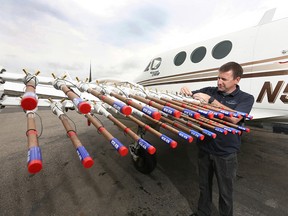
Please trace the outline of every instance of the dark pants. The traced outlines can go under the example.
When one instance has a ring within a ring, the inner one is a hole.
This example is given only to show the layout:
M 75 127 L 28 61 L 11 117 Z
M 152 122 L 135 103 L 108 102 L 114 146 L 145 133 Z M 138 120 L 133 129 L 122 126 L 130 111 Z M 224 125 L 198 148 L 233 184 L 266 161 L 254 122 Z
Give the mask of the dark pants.
M 199 181 L 200 195 L 198 205 L 198 212 L 197 212 L 199 216 L 211 215 L 212 193 L 213 176 L 215 172 L 217 180 L 219 192 L 219 212 L 221 216 L 233 216 L 233 185 L 236 175 L 238 165 L 237 158 L 237 153 L 234 153 L 227 156 L 218 156 L 209 154 L 199 150 L 198 159 L 199 177 Z

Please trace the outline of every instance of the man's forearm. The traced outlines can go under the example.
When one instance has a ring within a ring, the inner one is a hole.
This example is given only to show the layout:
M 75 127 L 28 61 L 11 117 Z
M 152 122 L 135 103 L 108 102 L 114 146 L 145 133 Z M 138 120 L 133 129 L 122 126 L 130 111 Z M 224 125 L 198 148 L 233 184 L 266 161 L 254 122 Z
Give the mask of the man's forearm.
M 212 103 L 210 103 L 211 105 L 224 110 L 228 110 L 228 111 L 232 109 L 224 105 L 215 99 L 214 99 Z M 230 117 L 225 116 L 224 119 L 225 120 L 234 124 L 236 124 L 241 120 L 242 120 L 243 117 L 241 116 L 240 118 Z

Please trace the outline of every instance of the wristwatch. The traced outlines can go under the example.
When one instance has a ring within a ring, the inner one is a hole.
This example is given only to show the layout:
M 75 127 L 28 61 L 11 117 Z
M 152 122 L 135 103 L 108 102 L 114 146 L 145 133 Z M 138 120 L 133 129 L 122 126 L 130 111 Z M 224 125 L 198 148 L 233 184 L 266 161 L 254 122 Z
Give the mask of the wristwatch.
M 212 96 L 211 96 L 208 101 L 209 105 L 210 104 L 216 99 Z

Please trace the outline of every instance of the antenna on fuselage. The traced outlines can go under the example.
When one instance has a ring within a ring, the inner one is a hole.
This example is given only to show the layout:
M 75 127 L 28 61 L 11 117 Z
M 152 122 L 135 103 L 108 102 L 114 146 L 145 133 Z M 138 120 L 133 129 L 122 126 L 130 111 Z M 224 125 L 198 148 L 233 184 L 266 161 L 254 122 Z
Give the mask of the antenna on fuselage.
M 258 24 L 258 26 L 261 25 L 268 23 L 272 21 L 276 10 L 276 8 L 272 8 L 274 9 L 271 9 L 265 12 L 263 16 Z

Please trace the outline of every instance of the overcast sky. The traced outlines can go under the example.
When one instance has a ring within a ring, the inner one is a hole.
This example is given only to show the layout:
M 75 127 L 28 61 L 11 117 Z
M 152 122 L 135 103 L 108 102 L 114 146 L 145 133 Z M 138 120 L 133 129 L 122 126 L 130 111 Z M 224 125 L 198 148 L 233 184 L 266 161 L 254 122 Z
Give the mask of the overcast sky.
M 277 7 L 275 19 L 283 18 L 288 16 L 288 0 L 208 0 L 204 1 L 188 0 L 143 0 L 139 1 L 133 0 L 56 0 L 0 0 L 0 65 L 10 72 L 22 73 L 22 68 L 27 68 L 30 72 L 41 71 L 41 75 L 49 76 L 53 72 L 60 75 L 64 72 L 69 72 L 73 78 L 77 76 L 83 79 L 88 76 L 90 61 L 92 65 L 93 78 L 109 77 L 120 78 L 131 81 L 135 76 L 143 71 L 150 59 L 157 54 L 167 50 L 201 41 L 217 36 L 257 25 L 266 10 Z

